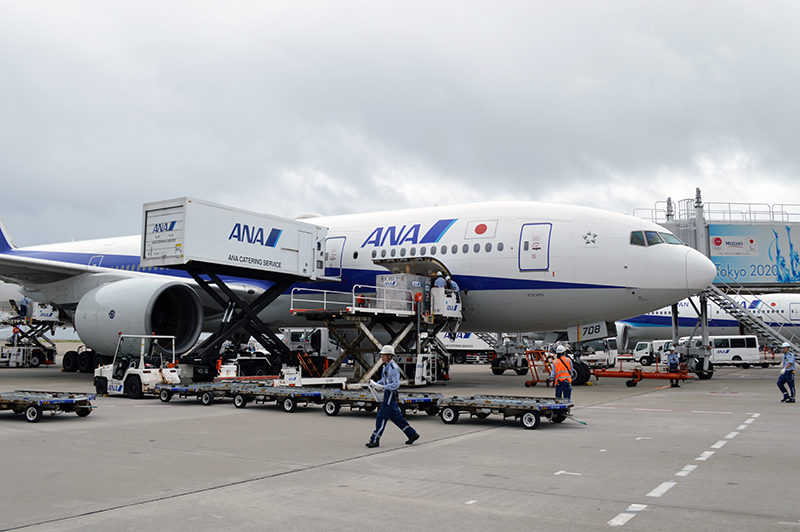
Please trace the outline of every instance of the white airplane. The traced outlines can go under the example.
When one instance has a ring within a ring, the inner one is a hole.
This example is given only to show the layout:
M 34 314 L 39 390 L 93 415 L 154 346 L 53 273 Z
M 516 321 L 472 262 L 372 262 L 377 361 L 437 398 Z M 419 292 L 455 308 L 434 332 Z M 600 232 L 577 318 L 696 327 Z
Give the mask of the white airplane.
M 375 285 L 375 275 L 388 273 L 377 261 L 394 261 L 385 267 L 406 267 L 418 272 L 447 271 L 463 290 L 464 321 L 460 330 L 478 332 L 520 332 L 561 330 L 601 322 L 611 323 L 670 304 L 706 288 L 716 276 L 716 268 L 708 258 L 684 244 L 662 227 L 635 217 L 583 207 L 517 201 L 493 202 L 314 218 L 306 221 L 328 228 L 326 275 L 341 276 L 341 281 L 312 287 L 349 292 L 355 284 Z M 179 353 L 189 351 L 203 330 L 214 330 L 223 311 L 182 271 L 140 267 L 141 236 L 134 236 L 16 248 L 0 222 L 0 279 L 20 285 L 23 293 L 38 301 L 49 302 L 73 314 L 76 331 L 86 346 L 103 354 L 112 353 L 118 333 L 176 335 Z M 286 293 L 258 316 L 270 326 L 304 326 L 307 321 L 289 315 L 289 297 Z M 239 294 L 254 299 L 270 285 L 256 280 L 223 278 Z
M 765 322 L 769 326 L 780 331 L 785 337 L 800 336 L 800 294 L 790 293 L 773 293 L 769 294 L 739 296 L 735 298 L 738 303 Z M 672 312 L 669 306 L 617 322 L 618 341 L 622 347 L 630 348 L 640 341 L 665 340 L 672 338 Z M 744 331 L 738 320 L 729 314 L 712 301 L 708 301 L 709 335 L 728 335 L 753 334 Z M 678 304 L 678 315 L 679 337 L 700 334 L 698 311 L 701 307 L 697 297 L 682 300 Z

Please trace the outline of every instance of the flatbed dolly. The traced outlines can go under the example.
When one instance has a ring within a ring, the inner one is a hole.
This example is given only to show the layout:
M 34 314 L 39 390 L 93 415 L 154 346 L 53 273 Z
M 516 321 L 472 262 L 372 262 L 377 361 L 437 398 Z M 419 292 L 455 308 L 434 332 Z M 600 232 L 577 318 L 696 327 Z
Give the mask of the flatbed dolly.
M 501 414 L 504 419 L 511 417 L 520 421 L 525 429 L 536 429 L 539 425 L 542 417 L 549 419 L 554 423 L 561 423 L 571 415 L 570 410 L 574 403 L 566 399 L 544 398 L 516 396 L 474 395 L 476 396 L 462 396 L 444 397 L 439 400 L 440 417 L 445 424 L 453 424 L 457 422 L 461 413 L 466 412 L 475 417 L 482 419 L 491 414 Z
M 237 383 L 232 388 L 231 392 L 235 408 L 244 408 L 248 403 L 263 404 L 274 401 L 287 412 L 294 412 L 299 404 L 306 406 L 310 404 L 320 404 L 323 400 L 326 389 L 322 388 L 294 387 L 276 386 L 247 383 Z
M 162 402 L 169 402 L 174 395 L 183 398 L 194 397 L 204 405 L 210 405 L 216 399 L 234 396 L 232 390 L 236 387 L 242 384 L 238 382 L 206 382 L 204 383 L 198 383 L 177 385 L 173 384 L 157 384 L 156 388 L 158 391 L 159 397 Z
M 323 409 L 327 415 L 334 416 L 338 414 L 342 406 L 347 406 L 352 410 L 362 410 L 371 412 L 380 407 L 382 401 L 375 398 L 369 390 L 335 390 L 327 389 L 324 394 Z M 438 402 L 443 395 L 437 393 L 402 392 L 398 393 L 398 405 L 405 416 L 408 410 L 423 411 L 429 415 L 436 415 L 439 409 Z
M 97 396 L 92 394 L 61 392 L 25 391 L 17 390 L 18 391 L 0 393 L 0 410 L 10 410 L 17 414 L 24 413 L 26 420 L 32 423 L 38 422 L 43 417 L 43 411 L 50 411 L 52 416 L 66 412 L 74 412 L 80 417 L 86 417 L 92 412 L 91 400 Z

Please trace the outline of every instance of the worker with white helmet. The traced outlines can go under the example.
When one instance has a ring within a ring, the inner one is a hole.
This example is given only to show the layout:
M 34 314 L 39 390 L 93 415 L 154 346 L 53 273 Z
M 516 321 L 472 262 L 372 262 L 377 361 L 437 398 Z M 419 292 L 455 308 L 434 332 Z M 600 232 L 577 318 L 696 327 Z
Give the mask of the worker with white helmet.
M 670 346 L 668 350 L 669 350 L 667 357 L 668 369 L 670 373 L 677 373 L 679 369 L 679 363 L 680 359 L 678 354 L 676 352 L 674 346 Z M 671 387 L 680 387 L 679 380 L 677 379 L 670 379 Z
M 434 287 L 446 288 L 446 281 L 441 271 L 438 271 L 434 283 Z
M 370 381 L 370 386 L 376 389 L 382 388 L 384 394 L 381 406 L 378 412 L 376 420 L 376 427 L 365 447 L 374 448 L 379 446 L 380 439 L 386 427 L 387 421 L 391 421 L 407 435 L 406 445 L 414 443 L 420 436 L 408 423 L 403 416 L 397 404 L 397 391 L 399 387 L 400 375 L 399 367 L 392 359 L 395 352 L 394 347 L 390 345 L 384 345 L 380 352 L 383 363 L 382 377 L 378 382 Z
M 796 359 L 795 355 L 791 351 L 791 344 L 785 341 L 781 346 L 783 350 L 783 359 L 782 368 L 777 383 L 777 385 L 783 394 L 783 398 L 781 402 L 795 403 L 795 389 L 794 374 Z M 785 386 L 788 384 L 788 392 Z
M 566 349 L 563 345 L 559 345 L 556 349 L 557 357 L 553 364 L 550 377 L 555 386 L 556 398 L 563 398 L 571 400 L 572 365 L 572 361 L 567 355 Z

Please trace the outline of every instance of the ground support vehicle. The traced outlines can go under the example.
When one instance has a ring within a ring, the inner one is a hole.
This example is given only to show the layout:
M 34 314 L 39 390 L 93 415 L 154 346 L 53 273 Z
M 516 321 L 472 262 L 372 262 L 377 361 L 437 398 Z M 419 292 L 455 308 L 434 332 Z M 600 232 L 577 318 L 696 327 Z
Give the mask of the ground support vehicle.
M 308 406 L 310 404 L 318 404 L 323 403 L 325 390 L 324 388 L 290 387 L 248 383 L 236 383 L 231 390 L 234 406 L 238 408 L 244 408 L 248 403 L 263 404 L 274 401 L 287 412 L 294 412 L 298 405 Z
M 74 412 L 80 417 L 87 417 L 92 411 L 91 401 L 97 396 L 89 394 L 62 392 L 24 391 L 18 390 L 17 391 L 0 393 L 0 410 L 10 410 L 17 414 L 24 414 L 27 421 L 34 423 L 41 419 L 44 411 L 50 411 L 52 416 L 66 412 Z
M 323 409 L 327 415 L 334 416 L 338 414 L 342 406 L 347 406 L 351 410 L 372 412 L 380 407 L 382 400 L 374 396 L 369 390 L 337 390 L 327 389 L 324 394 Z M 436 415 L 439 409 L 438 402 L 443 395 L 436 393 L 399 392 L 398 397 L 398 405 L 404 414 L 409 411 L 422 411 L 430 415 Z
M 768 346 L 762 346 L 760 350 L 760 364 L 762 368 L 767 368 L 772 365 L 782 365 L 782 354 L 778 348 L 774 349 Z
M 99 396 L 110 393 L 123 394 L 135 399 L 141 398 L 145 394 L 159 394 L 156 384 L 181 384 L 180 374 L 175 362 L 175 336 L 143 335 L 120 335 L 112 364 L 98 367 L 94 373 L 95 390 Z
M 443 397 L 438 404 L 440 409 L 439 414 L 443 422 L 447 424 L 453 424 L 457 422 L 462 412 L 469 413 L 470 417 L 485 418 L 492 414 L 500 414 L 505 419 L 510 417 L 520 421 L 525 429 L 537 429 L 543 416 L 555 423 L 561 423 L 571 415 L 570 410 L 573 404 L 570 400 L 564 399 L 511 396 L 477 395 L 474 396 L 463 396 Z
M 631 371 L 616 370 L 602 369 L 595 369 L 591 371 L 597 380 L 602 377 L 607 378 L 627 378 L 626 387 L 635 387 L 641 380 L 646 379 L 677 380 L 684 381 L 690 378 L 688 370 L 687 364 L 681 363 L 677 372 L 660 371 L 656 365 L 656 370 L 652 372 L 645 372 L 640 367 L 636 367 Z

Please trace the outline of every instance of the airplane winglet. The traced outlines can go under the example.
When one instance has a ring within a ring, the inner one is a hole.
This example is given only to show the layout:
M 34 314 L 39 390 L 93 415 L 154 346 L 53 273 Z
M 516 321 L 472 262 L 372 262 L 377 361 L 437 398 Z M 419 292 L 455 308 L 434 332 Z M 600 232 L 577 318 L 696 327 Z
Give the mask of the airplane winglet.
M 16 247 L 10 237 L 1 218 L 0 220 L 0 252 L 8 251 Z

